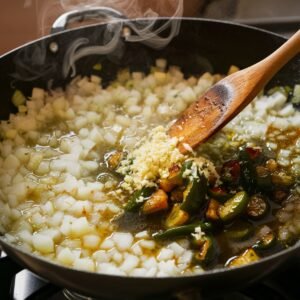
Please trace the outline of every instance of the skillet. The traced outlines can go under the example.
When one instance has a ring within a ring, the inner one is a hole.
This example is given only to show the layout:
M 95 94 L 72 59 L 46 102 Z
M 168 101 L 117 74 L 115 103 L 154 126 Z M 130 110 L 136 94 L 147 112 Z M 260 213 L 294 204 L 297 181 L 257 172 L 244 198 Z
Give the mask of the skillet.
M 142 71 L 147 73 L 157 58 L 166 58 L 169 64 L 180 66 L 185 75 L 200 74 L 206 71 L 214 73 L 225 73 L 232 64 L 244 68 L 262 59 L 284 43 L 285 38 L 270 32 L 247 26 L 226 22 L 204 19 L 183 18 L 172 21 L 182 21 L 179 33 L 164 49 L 156 50 L 139 43 L 127 43 L 121 37 L 121 47 L 106 55 L 92 55 L 81 58 L 76 64 L 76 74 L 85 75 L 97 74 L 103 78 L 104 85 L 113 80 L 119 69 L 127 67 L 132 71 Z M 177 277 L 153 278 L 126 277 L 100 274 L 70 269 L 25 252 L 6 242 L 1 236 L 0 245 L 10 257 L 28 269 L 60 286 L 64 287 L 85 295 L 110 299 L 120 298 L 125 299 L 138 299 L 152 296 L 168 294 L 191 289 L 200 290 L 204 293 L 208 293 L 240 288 L 263 277 L 300 253 L 300 243 L 252 264 L 232 269 L 216 269 L 197 275 Z M 62 32 L 56 28 L 56 33 L 25 45 L 0 57 L 0 90 L 1 104 L 0 119 L 7 119 L 10 113 L 14 113 L 15 109 L 10 100 L 15 88 L 22 90 L 25 95 L 29 96 L 33 87 L 47 88 L 52 87 L 63 87 L 71 80 L 71 76 L 63 77 L 62 67 L 65 56 L 70 44 L 79 37 L 89 38 L 88 45 L 104 44 L 108 22 L 100 24 L 87 26 Z M 268 88 L 279 85 L 293 85 L 300 82 L 300 55 L 298 55 L 276 75 L 269 84 Z M 157 24 L 163 24 L 170 19 L 161 17 Z M 93 66 L 100 63 L 102 67 L 101 71 L 94 70 Z M 130 20 L 118 20 L 124 27 Z M 136 23 L 142 20 L 131 20 L 130 22 Z

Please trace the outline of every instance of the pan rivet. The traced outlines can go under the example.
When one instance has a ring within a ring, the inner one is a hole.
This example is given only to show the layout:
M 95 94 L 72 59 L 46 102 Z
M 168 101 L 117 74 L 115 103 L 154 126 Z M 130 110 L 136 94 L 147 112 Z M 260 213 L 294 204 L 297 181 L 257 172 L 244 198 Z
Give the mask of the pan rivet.
M 57 43 L 55 42 L 51 42 L 49 45 L 49 49 L 52 53 L 56 53 L 58 51 L 58 47 L 59 48 Z
M 122 36 L 126 39 L 131 35 L 131 31 L 129 27 L 124 27 L 122 31 Z

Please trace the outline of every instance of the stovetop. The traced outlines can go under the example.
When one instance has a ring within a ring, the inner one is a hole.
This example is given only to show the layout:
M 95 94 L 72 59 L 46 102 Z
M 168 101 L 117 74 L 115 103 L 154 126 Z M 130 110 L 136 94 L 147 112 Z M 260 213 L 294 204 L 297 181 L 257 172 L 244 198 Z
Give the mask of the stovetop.
M 147 299 L 145 294 L 145 299 L 150 300 L 236 300 L 300 300 L 299 276 L 300 270 L 300 256 L 292 259 L 292 261 L 288 262 L 276 271 L 262 280 L 242 289 L 237 288 L 236 290 L 217 296 L 203 295 L 197 292 L 176 294 L 176 296 L 148 298 Z M 2 252 L 0 260 L 0 300 L 7 300 L 74 300 L 78 299 L 83 300 L 93 300 L 93 298 L 85 297 L 71 292 L 55 285 L 25 269 L 24 269 L 14 262 Z

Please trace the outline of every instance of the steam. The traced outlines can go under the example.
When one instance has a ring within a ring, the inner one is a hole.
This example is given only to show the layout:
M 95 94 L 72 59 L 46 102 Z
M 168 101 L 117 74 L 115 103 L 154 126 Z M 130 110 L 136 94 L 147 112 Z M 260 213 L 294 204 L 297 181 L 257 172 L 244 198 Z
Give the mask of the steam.
M 119 43 L 122 28 L 121 24 L 115 23 L 117 24 L 108 24 L 107 28 L 107 32 L 112 32 L 112 36 L 109 40 L 109 42 L 104 45 L 92 46 L 86 46 L 84 47 L 82 46 L 90 42 L 87 38 L 79 38 L 74 41 L 69 47 L 65 55 L 63 66 L 63 76 L 66 77 L 72 69 L 71 77 L 74 77 L 76 74 L 76 69 L 75 65 L 76 61 L 83 57 L 95 54 L 100 55 L 108 54 L 115 50 Z
M 23 81 L 33 81 L 52 73 L 56 71 L 56 66 L 52 62 L 47 59 L 47 48 L 45 44 L 41 43 L 40 45 L 36 45 L 31 48 L 23 48 L 19 51 L 17 53 L 14 58 L 14 64 L 16 69 L 15 73 L 11 74 L 12 77 L 18 80 Z
M 69 74 L 72 77 L 76 75 L 76 62 L 83 57 L 91 55 L 104 55 L 109 54 L 115 51 L 120 55 L 122 55 L 124 41 L 130 43 L 142 43 L 154 49 L 160 49 L 168 45 L 173 38 L 179 33 L 180 25 L 180 18 L 183 14 L 183 0 L 102 0 L 53 0 L 46 2 L 28 0 L 24 0 L 24 5 L 27 7 L 34 4 L 37 11 L 39 11 L 39 27 L 43 36 L 51 30 L 46 24 L 53 23 L 56 16 L 68 11 L 104 6 L 113 8 L 119 11 L 129 18 L 148 18 L 132 21 L 120 18 L 107 24 L 104 39 L 104 45 L 91 45 L 91 41 L 87 38 L 79 37 L 70 44 L 64 58 L 62 69 L 62 74 L 65 79 Z M 35 71 L 30 69 L 37 65 L 34 60 L 32 64 L 28 64 L 28 54 L 22 56 L 26 56 L 26 62 L 20 61 L 21 57 L 18 57 L 17 61 L 18 69 L 24 68 L 24 73 L 32 75 L 23 80 L 36 78 L 38 73 L 43 74 L 41 69 Z M 40 60 L 45 62 L 46 51 L 41 53 L 42 48 L 37 50 Z M 170 18 L 158 25 L 156 21 L 159 16 L 169 16 Z M 49 66 L 47 66 L 46 74 L 49 71 Z M 124 27 L 130 28 L 125 32 Z M 160 35 L 164 31 L 164 36 Z M 44 65 L 40 61 L 39 65 Z
M 125 42 L 139 42 L 155 49 L 160 49 L 168 45 L 173 38 L 179 33 L 180 25 L 180 20 L 173 17 L 178 17 L 183 15 L 183 0 L 178 0 L 178 5 L 172 17 L 154 30 L 158 13 L 151 9 L 147 9 L 143 16 L 151 18 L 147 20 L 143 20 L 136 22 L 126 22 L 126 26 L 130 28 L 132 32 L 128 35 L 125 35 Z M 119 22 L 108 24 L 107 31 L 111 33 L 107 43 L 103 45 L 87 46 L 83 46 L 83 39 L 79 38 L 70 45 L 71 50 L 66 53 L 63 66 L 63 76 L 66 77 L 72 69 L 72 76 L 76 75 L 76 70 L 75 63 L 81 58 L 92 54 L 101 55 L 110 53 L 117 49 L 122 36 L 123 20 L 119 18 Z M 132 0 L 131 2 L 115 0 L 110 2 L 114 8 L 115 6 L 127 4 L 127 11 L 132 11 L 136 13 L 139 8 L 137 0 Z M 160 33 L 169 29 L 169 35 L 161 38 Z M 62 4 L 65 5 L 71 1 L 69 0 L 64 0 Z M 88 39 L 84 39 L 84 44 L 88 43 Z M 161 3 L 165 3 L 169 1 L 161 1 Z M 98 1 L 94 0 L 98 3 L 104 1 Z
M 65 67 L 67 66 L 74 66 L 74 59 L 76 59 L 75 53 L 77 49 L 83 45 L 87 44 L 90 41 L 86 38 L 78 38 L 68 49 L 65 56 L 65 61 L 63 67 L 63 74 L 67 74 L 69 70 L 70 69 Z M 76 71 L 73 67 L 73 72 L 71 76 L 74 76 L 76 72 Z M 79 59 L 78 57 L 77 59 Z

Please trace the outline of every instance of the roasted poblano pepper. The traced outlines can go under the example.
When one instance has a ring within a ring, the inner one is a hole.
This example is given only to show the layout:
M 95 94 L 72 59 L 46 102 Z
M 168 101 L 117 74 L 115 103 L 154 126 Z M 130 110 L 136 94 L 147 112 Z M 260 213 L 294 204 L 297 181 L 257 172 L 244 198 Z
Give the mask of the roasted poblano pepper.
M 153 234 L 153 238 L 158 240 L 162 240 L 175 238 L 189 235 L 195 231 L 195 228 L 199 227 L 204 231 L 208 231 L 212 229 L 212 224 L 208 222 L 196 222 L 194 223 L 185 225 L 171 228 L 164 231 Z
M 187 186 L 184 192 L 183 193 L 183 201 L 181 205 L 181 209 L 191 214 L 197 212 L 201 206 L 205 203 L 206 193 L 207 195 L 207 189 L 208 185 L 206 177 L 199 174 L 198 173 L 198 177 L 190 181 Z
M 194 245 L 196 244 L 199 249 L 195 250 L 193 257 L 193 263 L 198 264 L 205 266 L 212 262 L 215 258 L 217 253 L 217 244 L 215 240 L 212 236 L 206 235 L 199 240 L 194 241 Z
M 220 206 L 218 210 L 218 214 L 219 214 L 221 220 L 225 222 L 229 222 L 233 220 L 236 217 L 242 214 L 246 209 L 248 204 L 248 200 L 249 198 L 246 192 L 244 191 L 240 191 L 242 192 L 239 192 L 230 199 L 225 202 L 224 205 Z
M 155 190 L 157 188 L 151 187 L 143 187 L 143 188 L 139 190 L 134 192 L 129 199 L 124 209 L 127 211 L 134 211 L 136 210 L 143 205 L 143 204 L 152 194 Z
M 250 248 L 248 249 L 247 249 L 240 255 L 232 258 L 228 260 L 225 266 L 230 267 L 236 267 L 248 264 L 252 262 L 254 262 L 260 259 L 260 258 L 255 251 L 251 248 Z
M 180 204 L 174 204 L 170 213 L 166 219 L 165 223 L 165 227 L 168 228 L 170 228 L 178 226 L 185 224 L 188 220 L 189 218 L 189 214 L 185 211 L 180 208 Z

